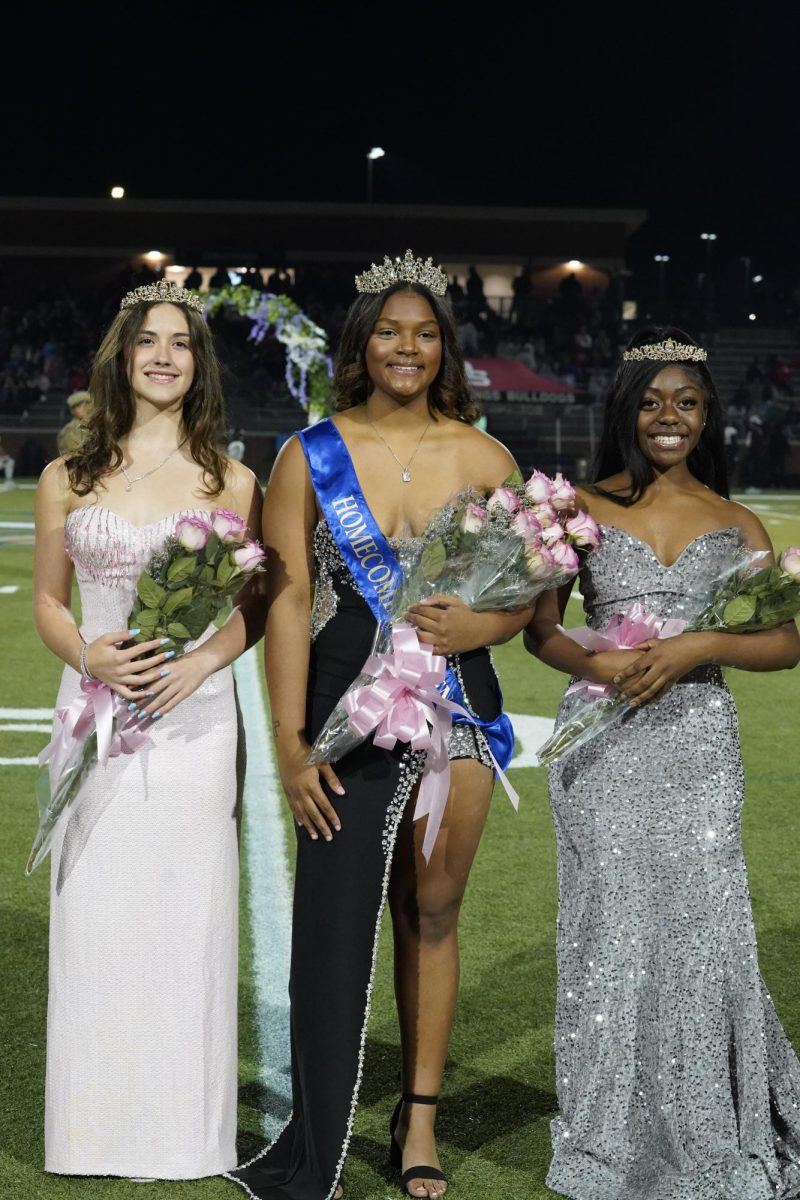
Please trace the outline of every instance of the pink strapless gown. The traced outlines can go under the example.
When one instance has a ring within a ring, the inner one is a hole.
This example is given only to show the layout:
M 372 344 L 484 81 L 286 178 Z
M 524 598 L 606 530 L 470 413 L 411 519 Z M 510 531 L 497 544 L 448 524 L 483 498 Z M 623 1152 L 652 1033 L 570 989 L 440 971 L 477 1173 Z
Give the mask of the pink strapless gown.
M 231 670 L 217 672 L 152 729 L 150 744 L 91 772 L 80 807 L 53 841 L 45 1134 L 47 1171 L 59 1173 L 187 1179 L 219 1174 L 236 1164 L 238 887 L 237 802 L 238 722 Z M 126 627 L 138 574 L 173 529 L 179 513 L 140 529 L 100 505 L 71 512 L 66 524 L 66 548 L 75 565 L 83 616 L 81 631 L 86 640 Z M 65 668 L 57 704 L 68 704 L 78 690 L 79 675 Z

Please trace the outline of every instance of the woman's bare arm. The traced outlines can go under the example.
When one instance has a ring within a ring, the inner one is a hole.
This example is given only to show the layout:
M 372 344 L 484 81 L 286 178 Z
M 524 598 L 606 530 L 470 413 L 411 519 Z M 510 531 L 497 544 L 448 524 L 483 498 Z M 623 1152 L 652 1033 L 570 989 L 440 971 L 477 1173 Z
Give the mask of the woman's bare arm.
M 331 766 L 307 766 L 310 746 L 306 737 L 306 700 L 310 654 L 310 617 L 313 589 L 312 538 L 317 516 L 314 494 L 299 439 L 294 438 L 283 447 L 275 464 L 265 498 L 263 524 L 265 548 L 267 552 L 267 590 L 269 603 L 265 635 L 265 663 L 279 771 L 294 817 L 315 841 L 319 834 L 330 841 L 332 828 L 339 830 L 340 822 L 321 785 L 320 775 L 334 792 L 344 792 Z

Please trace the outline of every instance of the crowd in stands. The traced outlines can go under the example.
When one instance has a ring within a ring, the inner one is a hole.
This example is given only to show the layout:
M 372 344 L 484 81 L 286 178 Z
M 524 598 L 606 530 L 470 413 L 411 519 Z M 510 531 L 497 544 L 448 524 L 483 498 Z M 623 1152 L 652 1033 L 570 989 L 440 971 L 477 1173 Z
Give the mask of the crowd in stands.
M 620 319 L 622 295 L 614 277 L 605 290 L 586 291 L 574 274 L 565 276 L 555 296 L 544 297 L 534 292 L 530 275 L 523 270 L 514 281 L 513 299 L 503 307 L 486 295 L 479 271 L 471 266 L 466 276 L 452 278 L 449 293 L 456 315 L 459 341 L 465 356 L 473 358 L 515 357 L 537 372 L 577 387 L 580 402 L 603 399 L 611 371 L 632 330 Z M 67 415 L 67 396 L 87 386 L 93 354 L 113 316 L 120 292 L 159 277 L 145 270 L 111 286 L 103 294 L 63 295 L 0 307 L 0 424 L 43 426 L 36 414 L 60 425 Z M 800 413 L 793 395 L 793 373 L 800 368 L 800 360 L 788 362 L 774 356 L 764 362 L 754 358 L 740 386 L 728 400 L 728 445 L 736 485 L 757 488 L 783 479 L 789 435 L 800 436 Z M 284 408 L 290 402 L 284 381 L 285 349 L 268 335 L 259 345 L 249 340 L 249 322 L 225 310 L 214 318 L 215 337 L 220 351 L 231 429 L 248 426 L 257 414 Z M 248 271 L 242 282 L 265 291 L 288 294 L 327 334 L 334 350 L 352 295 L 352 272 L 325 266 L 290 272 L 278 266 L 265 281 L 256 270 Z M 211 283 L 223 284 L 228 276 L 221 267 Z M 201 276 L 195 271 L 187 283 L 199 286 Z

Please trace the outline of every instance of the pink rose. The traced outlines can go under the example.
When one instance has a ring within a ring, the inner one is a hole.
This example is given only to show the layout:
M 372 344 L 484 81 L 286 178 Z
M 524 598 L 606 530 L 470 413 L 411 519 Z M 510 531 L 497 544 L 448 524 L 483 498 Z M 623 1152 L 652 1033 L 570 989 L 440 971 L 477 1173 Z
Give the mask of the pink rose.
M 540 522 L 531 510 L 521 508 L 515 515 L 512 521 L 511 526 L 515 533 L 526 542 L 539 542 L 542 529 Z
M 537 505 L 548 502 L 554 490 L 554 485 L 552 480 L 542 472 L 535 470 L 525 484 L 526 493 L 531 501 Z
M 213 530 L 223 542 L 242 542 L 247 528 L 245 521 L 235 512 L 222 508 L 217 508 L 211 514 L 211 523 Z
M 232 558 L 237 567 L 241 570 L 246 571 L 251 571 L 265 559 L 265 552 L 259 543 L 252 541 L 247 541 L 232 551 Z
M 539 521 L 543 526 L 557 521 L 557 514 L 555 508 L 548 502 L 540 502 L 535 504 L 533 511 Z
M 475 534 L 482 528 L 487 518 L 487 512 L 480 506 L 470 502 L 465 507 L 463 515 L 460 524 L 460 528 L 464 533 Z
M 526 549 L 525 556 L 528 573 L 532 579 L 548 579 L 554 572 L 555 562 L 553 556 L 546 546 L 535 547 L 531 545 Z
M 550 497 L 550 503 L 558 510 L 570 509 L 574 506 L 576 498 L 575 491 L 571 484 L 558 472 L 553 481 L 553 490 Z
M 600 543 L 600 533 L 597 524 L 589 514 L 581 510 L 575 516 L 568 518 L 565 524 L 567 534 L 571 542 L 578 547 L 590 549 L 596 549 Z
M 187 516 L 180 519 L 177 523 L 175 529 L 175 536 L 181 546 L 190 551 L 202 550 L 206 546 L 211 530 L 210 522 L 198 516 Z
M 785 550 L 781 556 L 779 565 L 785 573 L 800 581 L 800 548 L 790 546 Z
M 558 521 L 553 521 L 548 523 L 542 524 L 541 538 L 544 543 L 551 547 L 565 536 L 564 529 Z
M 500 508 L 510 513 L 516 512 L 520 507 L 520 499 L 511 488 L 501 487 L 494 490 L 490 496 L 487 503 L 487 509 L 491 511 L 493 508 Z
M 569 574 L 577 573 L 579 569 L 579 560 L 575 550 L 566 540 L 562 540 L 551 543 L 548 547 L 554 561 L 563 571 Z

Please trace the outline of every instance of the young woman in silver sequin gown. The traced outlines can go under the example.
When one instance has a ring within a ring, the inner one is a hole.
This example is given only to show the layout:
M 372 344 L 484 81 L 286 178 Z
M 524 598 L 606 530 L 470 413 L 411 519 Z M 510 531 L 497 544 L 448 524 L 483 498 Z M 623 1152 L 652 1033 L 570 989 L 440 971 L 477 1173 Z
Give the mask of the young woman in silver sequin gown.
M 98 353 L 91 382 L 95 409 L 88 440 L 76 455 L 50 463 L 40 479 L 36 516 L 35 617 L 44 644 L 66 663 L 57 704 L 67 707 L 79 693 L 82 650 L 89 671 L 142 711 L 150 741 L 134 754 L 115 757 L 89 773 L 80 801 L 55 837 L 52 854 L 45 1136 L 45 1169 L 53 1173 L 189 1179 L 218 1174 L 236 1162 L 238 866 L 237 829 L 237 716 L 230 662 L 263 633 L 264 602 L 249 585 L 223 629 L 210 628 L 176 661 L 156 642 L 130 648 L 126 625 L 140 572 L 184 517 L 224 505 L 247 521 L 254 536 L 260 534 L 261 492 L 251 472 L 221 456 L 222 400 L 210 334 L 201 314 L 186 303 L 153 301 L 152 288 L 130 294 Z M 80 589 L 81 626 L 70 612 L 73 569 Z M 147 648 L 157 651 L 153 659 L 134 661 Z
M 458 986 L 457 916 L 489 806 L 494 776 L 482 735 L 463 725 L 450 737 L 451 791 L 443 824 L 428 866 L 420 853 L 426 823 L 411 821 L 421 757 L 400 743 L 393 753 L 376 747 L 370 739 L 332 766 L 308 767 L 309 746 L 372 649 L 376 621 L 323 519 L 300 442 L 293 438 L 282 451 L 273 471 L 264 508 L 265 543 L 270 557 L 266 664 L 280 773 L 298 831 L 291 974 L 293 1105 L 292 1119 L 274 1145 L 230 1175 L 250 1196 L 263 1200 L 324 1200 L 338 1194 L 358 1101 L 380 915 L 388 894 L 395 937 L 395 980 L 401 1035 L 403 1092 L 413 1097 L 400 1107 L 394 1137 L 410 1196 L 441 1196 L 447 1185 L 436 1155 L 434 1120 Z M 507 449 L 471 425 L 474 414 L 448 308 L 426 288 L 414 282 L 360 297 L 351 308 L 337 359 L 337 414 L 332 420 L 350 456 L 367 506 L 397 552 L 403 538 L 415 534 L 455 492 L 469 484 L 488 490 L 506 479 L 516 467 Z M 442 603 L 412 610 L 421 638 L 452 659 L 473 712 L 488 720 L 497 718 L 501 700 L 486 645 L 512 637 L 526 622 L 526 614 L 474 613 L 450 597 Z
M 559 892 L 556 1075 L 560 1113 L 552 1125 L 553 1159 L 546 1183 L 556 1192 L 578 1200 L 762 1200 L 800 1195 L 800 1068 L 760 976 L 740 832 L 743 779 L 735 708 L 720 667 L 773 671 L 797 664 L 800 644 L 794 623 L 757 635 L 687 634 L 631 650 L 590 655 L 557 631 L 568 594 L 543 596 L 526 640 L 544 661 L 572 675 L 618 685 L 638 703 L 629 717 L 550 769 L 550 792 L 558 845 Z M 753 513 L 726 499 L 721 411 L 706 363 L 693 359 L 691 338 L 675 329 L 647 329 L 632 340 L 644 357 L 621 364 L 609 398 L 596 483 L 579 497 L 601 526 L 602 545 L 587 557 L 580 579 L 588 625 L 599 628 L 634 601 L 664 618 L 696 610 L 696 600 L 741 544 L 771 552 L 768 536 Z M 557 720 L 564 721 L 582 701 L 574 695 L 563 700 Z

